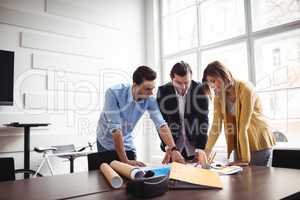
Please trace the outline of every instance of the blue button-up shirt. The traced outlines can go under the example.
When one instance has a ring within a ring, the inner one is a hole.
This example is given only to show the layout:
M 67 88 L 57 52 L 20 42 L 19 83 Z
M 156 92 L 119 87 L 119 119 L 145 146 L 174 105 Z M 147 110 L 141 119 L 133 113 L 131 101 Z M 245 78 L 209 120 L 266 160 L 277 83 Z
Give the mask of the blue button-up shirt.
M 105 99 L 104 106 L 102 111 L 98 122 L 97 133 L 97 139 L 101 146 L 108 150 L 114 150 L 115 148 L 112 136 L 114 130 L 118 129 L 122 130 L 124 145 L 126 151 L 136 151 L 133 141 L 133 136 L 132 132 L 135 126 L 145 111 L 148 111 L 153 122 L 158 130 L 161 126 L 166 124 L 158 107 L 156 99 L 152 96 L 146 99 L 138 101 L 134 101 L 132 94 L 132 85 L 128 84 L 120 84 L 112 87 L 107 90 L 105 94 Z

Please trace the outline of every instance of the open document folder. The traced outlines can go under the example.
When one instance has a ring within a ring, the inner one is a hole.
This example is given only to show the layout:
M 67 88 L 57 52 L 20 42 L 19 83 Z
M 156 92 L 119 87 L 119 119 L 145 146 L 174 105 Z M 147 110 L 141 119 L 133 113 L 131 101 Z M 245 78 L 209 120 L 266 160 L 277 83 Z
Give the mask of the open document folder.
M 222 189 L 222 183 L 218 174 L 218 173 L 205 169 L 195 167 L 174 162 L 173 162 L 171 166 L 170 176 L 169 174 L 170 181 L 169 188 L 178 189 L 211 189 Z

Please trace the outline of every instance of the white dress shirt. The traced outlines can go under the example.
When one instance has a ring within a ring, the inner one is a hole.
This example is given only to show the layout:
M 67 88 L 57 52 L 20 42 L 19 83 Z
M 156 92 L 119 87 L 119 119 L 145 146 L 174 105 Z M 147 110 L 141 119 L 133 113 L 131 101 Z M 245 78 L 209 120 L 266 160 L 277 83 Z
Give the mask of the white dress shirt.
M 179 112 L 181 127 L 181 133 L 176 143 L 176 146 L 181 153 L 182 153 L 185 148 L 188 157 L 193 156 L 195 155 L 195 147 L 192 145 L 191 144 L 186 135 L 185 128 L 184 120 L 185 108 L 186 100 L 186 96 L 188 89 L 186 92 L 183 96 L 178 93 L 175 88 L 177 98 L 178 100 L 178 104 Z

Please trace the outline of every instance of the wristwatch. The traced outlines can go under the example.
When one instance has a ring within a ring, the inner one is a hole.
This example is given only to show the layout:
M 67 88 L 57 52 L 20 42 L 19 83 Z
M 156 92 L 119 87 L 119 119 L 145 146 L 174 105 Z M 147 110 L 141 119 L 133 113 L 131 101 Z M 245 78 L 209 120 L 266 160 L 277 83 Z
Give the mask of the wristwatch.
M 165 151 L 166 151 L 170 150 L 171 152 L 175 151 L 179 151 L 178 150 L 176 146 L 165 146 Z
M 174 147 L 171 147 L 171 152 L 176 151 L 178 151 L 178 148 L 176 146 L 172 146 Z
M 204 151 L 203 149 L 196 148 L 195 151 L 195 153 L 198 153 Z

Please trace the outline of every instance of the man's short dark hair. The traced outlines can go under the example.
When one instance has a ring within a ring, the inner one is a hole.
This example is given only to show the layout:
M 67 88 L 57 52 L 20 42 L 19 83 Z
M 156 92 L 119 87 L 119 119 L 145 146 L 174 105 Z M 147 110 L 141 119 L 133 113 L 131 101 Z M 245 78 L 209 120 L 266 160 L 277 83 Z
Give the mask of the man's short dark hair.
M 184 76 L 187 75 L 188 71 L 191 75 L 192 74 L 192 70 L 189 64 L 183 61 L 176 63 L 171 70 L 170 75 L 172 79 L 175 77 L 175 73 L 176 74 L 180 76 Z
M 134 82 L 138 85 L 142 84 L 144 80 L 151 81 L 155 80 L 157 75 L 156 76 L 156 72 L 150 68 L 146 66 L 141 66 L 137 68 L 133 74 L 133 82 Z

